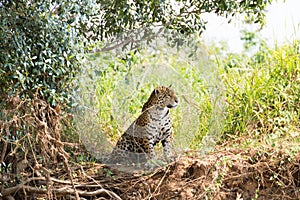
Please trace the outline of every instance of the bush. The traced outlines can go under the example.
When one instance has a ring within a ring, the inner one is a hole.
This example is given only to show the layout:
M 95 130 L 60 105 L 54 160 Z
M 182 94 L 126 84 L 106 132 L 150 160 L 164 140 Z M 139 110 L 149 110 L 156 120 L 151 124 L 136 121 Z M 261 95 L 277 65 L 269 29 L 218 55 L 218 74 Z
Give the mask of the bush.
M 9 96 L 17 94 L 22 99 L 38 97 L 47 101 L 53 106 L 58 102 L 66 103 L 69 99 L 70 89 L 70 82 L 78 69 L 78 60 L 76 56 L 78 52 L 77 45 L 78 41 L 76 39 L 74 30 L 64 18 L 68 17 L 66 12 L 60 15 L 55 15 L 48 11 L 52 9 L 50 2 L 39 1 L 35 2 L 17 1 L 5 1 L 0 6 L 0 15 L 2 16 L 0 22 L 0 40 L 2 41 L 0 45 L 0 65 L 2 66 L 0 70 L 0 92 Z M 1 95 L 1 103 L 5 96 Z M 66 7 L 71 12 L 70 8 Z

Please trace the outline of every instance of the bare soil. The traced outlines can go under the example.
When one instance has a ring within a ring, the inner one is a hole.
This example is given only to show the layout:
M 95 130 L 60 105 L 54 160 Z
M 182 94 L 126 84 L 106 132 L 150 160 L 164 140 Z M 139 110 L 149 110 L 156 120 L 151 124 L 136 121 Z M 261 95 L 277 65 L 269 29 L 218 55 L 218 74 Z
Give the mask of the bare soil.
M 267 152 L 263 152 L 252 150 L 246 151 L 236 150 L 218 152 L 201 157 L 189 156 L 183 156 L 177 161 L 146 175 L 137 174 L 133 175 L 123 174 L 113 169 L 109 175 L 102 170 L 102 166 L 97 166 L 96 174 L 91 174 L 95 178 L 102 181 L 102 185 L 107 189 L 113 192 L 122 199 L 232 199 L 236 200 L 265 199 L 299 199 L 300 179 L 299 156 L 292 157 L 281 152 L 277 152 L 270 150 Z M 110 199 L 115 199 L 107 195 L 105 198 Z
M 57 169 L 48 180 L 42 178 L 34 180 L 29 180 L 26 184 L 22 184 L 15 192 L 19 193 L 16 199 L 20 198 L 35 199 L 42 198 L 53 199 L 160 199 L 166 200 L 168 199 L 232 199 L 236 200 L 267 199 L 299 199 L 300 180 L 299 155 L 291 156 L 279 151 L 269 150 L 263 152 L 254 150 L 234 150 L 222 151 L 203 156 L 197 156 L 197 152 L 190 153 L 181 157 L 175 162 L 171 163 L 167 166 L 158 168 L 151 172 L 133 171 L 129 173 L 120 168 L 110 167 L 106 165 L 94 163 L 86 163 L 82 165 L 75 163 L 71 165 L 73 177 L 73 183 L 69 181 L 67 173 L 62 169 Z M 50 181 L 48 184 L 44 181 Z M 1 192 L 5 194 L 5 190 Z
M 264 152 L 253 150 L 230 150 L 217 152 L 202 156 L 198 156 L 196 152 L 191 152 L 187 155 L 180 157 L 177 161 L 149 172 L 141 171 L 125 171 L 123 166 L 115 167 L 94 163 L 88 163 L 80 164 L 71 162 L 69 167 L 72 172 L 73 180 L 71 181 L 64 167 L 56 168 L 46 179 L 42 176 L 29 178 L 25 181 L 16 186 L 9 188 L 2 188 L 0 199 L 31 199 L 160 199 L 232 199 L 236 200 L 265 199 L 299 199 L 300 183 L 300 155 L 291 156 L 279 151 L 270 149 Z

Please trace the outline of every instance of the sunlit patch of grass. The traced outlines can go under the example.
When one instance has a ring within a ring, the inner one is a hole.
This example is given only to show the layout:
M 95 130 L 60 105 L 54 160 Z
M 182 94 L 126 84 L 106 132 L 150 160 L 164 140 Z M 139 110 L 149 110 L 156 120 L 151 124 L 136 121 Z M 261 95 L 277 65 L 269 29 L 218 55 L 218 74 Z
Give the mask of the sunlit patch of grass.
M 300 76 L 299 72 L 300 68 L 299 41 L 295 41 L 292 45 L 287 45 L 273 50 L 267 49 L 262 49 L 249 59 L 242 58 L 238 55 L 229 57 L 224 62 L 224 69 L 222 73 L 223 80 L 226 88 L 226 99 L 228 104 L 227 109 L 227 118 L 224 133 L 224 138 L 233 137 L 229 135 L 240 136 L 251 135 L 249 146 L 260 145 L 278 146 L 287 140 L 299 141 L 299 112 Z M 243 60 L 240 62 L 233 62 L 237 60 Z M 261 142 L 256 143 L 257 139 Z

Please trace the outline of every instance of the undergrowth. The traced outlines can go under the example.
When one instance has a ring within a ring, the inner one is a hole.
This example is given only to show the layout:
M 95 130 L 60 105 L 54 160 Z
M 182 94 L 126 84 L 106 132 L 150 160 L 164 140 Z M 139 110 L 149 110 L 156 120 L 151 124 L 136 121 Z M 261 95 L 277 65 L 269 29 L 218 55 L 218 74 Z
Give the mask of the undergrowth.
M 211 151 L 217 143 L 222 146 L 242 148 L 266 146 L 279 147 L 285 144 L 295 150 L 296 144 L 300 140 L 299 121 L 299 102 L 300 84 L 299 65 L 300 61 L 299 50 L 299 41 L 278 47 L 270 48 L 262 41 L 256 44 L 258 50 L 250 56 L 246 51 L 239 54 L 227 54 L 224 48 L 219 48 L 215 46 L 199 46 L 198 51 L 191 54 L 190 48 L 172 49 L 161 46 L 156 49 L 149 49 L 128 54 L 99 54 L 90 56 L 86 62 L 87 69 L 82 77 L 90 77 L 89 79 L 83 78 L 81 82 L 80 104 L 86 106 L 79 109 L 81 113 L 78 118 L 79 126 L 88 128 L 83 137 L 90 151 L 97 155 L 108 152 L 117 140 L 140 113 L 142 106 L 146 101 L 152 90 L 158 85 L 168 85 L 172 84 L 181 101 L 177 109 L 172 110 L 173 122 L 175 137 L 174 142 L 179 151 L 191 150 Z M 110 144 L 105 148 L 102 143 Z
M 94 127 L 92 131 L 84 132 L 83 141 L 91 152 L 96 156 L 107 153 L 123 133 L 136 118 L 140 115 L 143 104 L 146 102 L 153 89 L 159 85 L 163 85 L 168 86 L 172 84 L 180 101 L 180 106 L 171 110 L 173 119 L 174 130 L 175 136 L 174 145 L 178 151 L 191 148 L 195 148 L 201 146 L 196 142 L 203 139 L 213 123 L 211 117 L 215 104 L 214 99 L 218 98 L 217 91 L 219 88 L 219 84 L 216 80 L 208 84 L 208 78 L 216 79 L 215 73 L 216 69 L 208 69 L 212 71 L 208 76 L 203 72 L 207 67 L 208 60 L 202 52 L 197 54 L 205 58 L 200 62 L 188 62 L 188 55 L 178 54 L 177 49 L 163 49 L 160 51 L 144 51 L 123 55 L 104 54 L 90 57 L 86 64 L 87 69 L 80 83 L 83 92 L 79 97 L 80 105 L 86 105 L 79 109 L 81 114 L 77 116 L 78 125 L 81 131 L 85 127 L 89 128 Z M 108 142 L 110 146 L 104 147 L 103 144 Z M 215 98 L 210 95 L 215 93 Z
M 300 76 L 299 72 L 300 68 L 299 41 L 295 41 L 293 44 L 271 49 L 263 45 L 261 46 L 259 51 L 249 58 L 243 57 L 239 55 L 229 55 L 224 61 L 224 66 L 221 70 L 224 85 L 226 89 L 226 96 L 227 106 L 226 115 L 227 117 L 225 125 L 223 139 L 245 136 L 245 140 L 241 146 L 250 146 L 255 147 L 263 145 L 277 147 L 283 143 L 290 144 L 294 142 L 299 142 L 299 110 Z M 234 143 L 238 146 L 242 144 Z

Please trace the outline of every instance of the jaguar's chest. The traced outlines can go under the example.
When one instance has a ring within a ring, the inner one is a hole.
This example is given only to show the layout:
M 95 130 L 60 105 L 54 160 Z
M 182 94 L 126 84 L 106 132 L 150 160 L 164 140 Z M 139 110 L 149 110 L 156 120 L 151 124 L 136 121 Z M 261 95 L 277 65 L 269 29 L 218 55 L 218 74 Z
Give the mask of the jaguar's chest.
M 165 114 L 157 118 L 152 116 L 148 117 L 151 119 L 147 127 L 147 132 L 149 135 L 151 137 L 156 140 L 161 140 L 166 137 L 164 136 L 170 133 L 172 125 L 170 116 L 169 112 L 166 112 Z
M 165 135 L 170 133 L 172 125 L 170 116 L 169 109 L 166 108 L 162 109 L 159 107 L 153 107 L 148 110 L 142 113 L 138 118 L 129 128 L 126 132 L 126 134 L 131 135 L 135 137 L 139 137 L 143 138 L 159 140 L 163 139 Z

